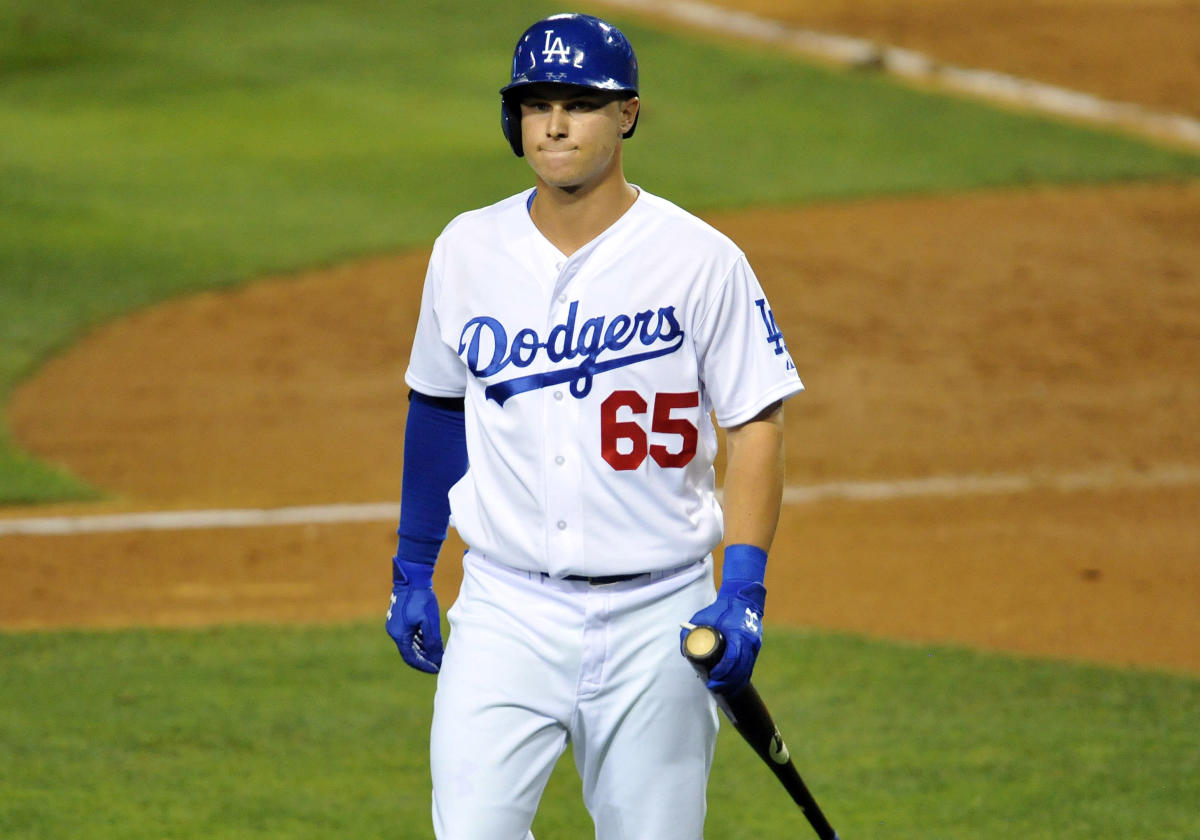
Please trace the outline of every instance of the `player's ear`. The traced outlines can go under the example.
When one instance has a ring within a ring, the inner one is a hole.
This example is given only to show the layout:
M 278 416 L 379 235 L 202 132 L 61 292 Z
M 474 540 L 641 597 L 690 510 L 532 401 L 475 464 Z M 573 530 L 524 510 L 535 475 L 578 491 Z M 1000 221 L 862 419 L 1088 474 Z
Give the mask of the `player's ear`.
M 631 132 L 637 121 L 638 114 L 640 109 L 640 99 L 635 96 L 621 102 L 621 119 L 620 126 L 622 135 L 627 135 Z

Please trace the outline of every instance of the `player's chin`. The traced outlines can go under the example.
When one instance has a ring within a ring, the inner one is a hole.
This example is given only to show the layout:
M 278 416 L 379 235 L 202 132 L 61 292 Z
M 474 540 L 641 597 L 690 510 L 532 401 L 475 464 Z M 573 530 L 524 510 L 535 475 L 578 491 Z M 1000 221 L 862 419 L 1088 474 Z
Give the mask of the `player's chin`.
M 557 187 L 567 186 L 578 183 L 581 179 L 579 168 L 576 160 L 562 153 L 554 153 L 550 155 L 539 155 L 536 168 L 538 176 L 549 185 Z

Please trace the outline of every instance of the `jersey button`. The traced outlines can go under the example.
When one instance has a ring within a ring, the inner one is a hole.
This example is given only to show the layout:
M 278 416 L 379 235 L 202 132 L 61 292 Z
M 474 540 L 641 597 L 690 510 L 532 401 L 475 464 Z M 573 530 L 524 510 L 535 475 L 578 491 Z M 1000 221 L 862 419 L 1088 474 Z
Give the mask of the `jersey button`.
M 555 391 L 553 395 L 555 400 L 559 401 L 563 400 L 563 393 L 560 391 Z
M 565 457 L 561 455 L 555 456 L 555 464 L 561 466 L 565 463 Z
M 560 294 L 558 297 L 558 301 L 561 303 L 565 303 L 567 300 L 567 296 L 564 294 Z
M 558 530 L 564 530 L 567 528 L 567 524 L 564 520 L 560 520 L 556 523 Z

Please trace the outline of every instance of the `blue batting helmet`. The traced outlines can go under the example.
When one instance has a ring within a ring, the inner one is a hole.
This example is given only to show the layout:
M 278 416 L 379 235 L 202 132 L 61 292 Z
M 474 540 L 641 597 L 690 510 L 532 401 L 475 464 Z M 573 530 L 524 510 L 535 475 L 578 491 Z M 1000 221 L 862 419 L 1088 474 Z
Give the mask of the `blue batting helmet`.
M 614 26 L 596 17 L 580 14 L 558 14 L 534 23 L 522 36 L 515 47 L 510 83 L 501 89 L 503 131 L 518 158 L 523 155 L 520 121 L 519 92 L 522 87 L 540 83 L 567 84 L 637 96 L 638 90 L 638 65 L 633 49 L 626 37 Z M 629 138 L 636 127 L 636 116 L 633 125 L 623 136 Z

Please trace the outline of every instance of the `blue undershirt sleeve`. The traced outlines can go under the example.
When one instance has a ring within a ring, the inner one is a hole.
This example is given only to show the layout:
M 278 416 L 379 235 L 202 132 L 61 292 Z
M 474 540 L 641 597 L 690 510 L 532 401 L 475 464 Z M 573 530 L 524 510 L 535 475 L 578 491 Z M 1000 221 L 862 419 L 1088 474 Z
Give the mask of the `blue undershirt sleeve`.
M 396 560 L 434 565 L 447 534 L 450 512 L 448 491 L 465 474 L 468 464 L 465 436 L 465 416 L 461 400 L 437 398 L 411 391 L 405 435 L 401 507 Z

